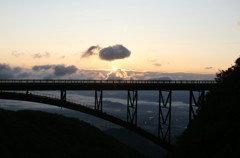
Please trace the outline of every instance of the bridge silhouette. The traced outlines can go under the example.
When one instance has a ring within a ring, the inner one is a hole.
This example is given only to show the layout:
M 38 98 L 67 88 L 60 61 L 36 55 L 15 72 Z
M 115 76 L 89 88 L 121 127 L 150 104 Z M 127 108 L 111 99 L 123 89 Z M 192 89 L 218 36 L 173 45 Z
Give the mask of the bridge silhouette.
M 47 104 L 74 110 L 95 116 L 126 128 L 137 133 L 166 149 L 169 150 L 173 149 L 173 144 L 171 144 L 171 121 L 172 99 L 172 91 L 189 91 L 189 125 L 196 114 L 195 113 L 194 106 L 198 107 L 204 100 L 206 95 L 206 92 L 213 89 L 218 84 L 212 80 L 0 80 L 0 99 L 20 100 Z M 153 90 L 159 92 L 158 100 L 159 104 L 158 117 L 158 134 L 155 135 L 139 127 L 137 122 L 138 112 L 138 90 Z M 109 91 L 111 90 L 127 91 L 127 103 L 126 120 L 121 119 L 102 111 L 103 103 L 103 91 Z M 75 102 L 69 101 L 67 98 L 67 91 L 75 91 L 77 90 L 90 90 L 95 91 L 94 109 Z M 59 91 L 59 97 L 54 97 L 31 93 L 33 91 Z M 196 91 L 198 95 L 196 97 Z

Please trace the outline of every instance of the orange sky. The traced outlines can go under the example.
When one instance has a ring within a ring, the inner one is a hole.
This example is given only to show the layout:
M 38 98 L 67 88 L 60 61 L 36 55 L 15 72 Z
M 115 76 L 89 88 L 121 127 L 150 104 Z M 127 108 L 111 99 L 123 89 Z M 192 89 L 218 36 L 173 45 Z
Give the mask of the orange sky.
M 81 69 L 109 69 L 116 67 L 131 70 L 143 71 L 174 72 L 214 73 L 221 69 L 225 69 L 229 67 L 240 54 L 240 1 L 234 0 L 211 0 L 195 1 L 187 0 L 183 2 L 176 1 L 150 0 L 131 1 L 127 0 L 117 1 L 104 0 L 100 2 L 96 0 L 87 1 L 67 0 L 56 1 L 54 0 L 50 2 L 45 0 L 36 2 L 25 0 L 21 1 L 13 0 L 11 1 L 0 1 L 0 63 L 6 63 L 15 66 L 31 67 L 35 65 L 56 64 L 74 65 Z M 127 58 L 110 62 L 101 60 L 97 55 L 86 59 L 81 59 L 81 55 L 91 46 L 99 45 L 102 49 L 117 44 L 121 44 L 131 51 L 131 56 Z

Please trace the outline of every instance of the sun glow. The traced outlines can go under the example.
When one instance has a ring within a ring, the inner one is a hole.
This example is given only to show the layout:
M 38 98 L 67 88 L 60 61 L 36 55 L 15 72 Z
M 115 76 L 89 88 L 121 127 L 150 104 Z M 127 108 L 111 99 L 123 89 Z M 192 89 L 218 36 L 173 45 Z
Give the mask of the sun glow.
M 121 68 L 113 67 L 112 67 L 111 71 L 114 71 L 115 72 L 119 69 Z

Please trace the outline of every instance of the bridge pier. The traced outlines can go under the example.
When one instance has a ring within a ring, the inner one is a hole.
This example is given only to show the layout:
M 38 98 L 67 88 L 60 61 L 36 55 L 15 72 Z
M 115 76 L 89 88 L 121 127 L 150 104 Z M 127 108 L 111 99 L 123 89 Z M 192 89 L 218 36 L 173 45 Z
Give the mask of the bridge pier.
M 127 105 L 127 122 L 133 125 L 136 125 L 137 127 L 137 107 L 138 95 L 138 91 L 136 90 L 128 90 Z
M 168 142 L 169 144 L 171 141 L 171 114 L 172 96 L 172 90 L 166 91 L 165 92 L 166 94 L 164 95 L 162 90 L 159 90 L 159 105 L 158 128 L 158 137 L 164 141 Z
M 95 90 L 95 110 L 102 111 L 102 102 L 103 90 Z
M 205 100 L 205 92 L 204 90 L 198 91 L 190 90 L 189 103 L 189 125 L 191 125 L 191 121 L 195 118 L 196 114 L 195 109 L 194 111 L 194 107 L 199 107 L 201 103 Z M 198 93 L 198 97 L 196 99 L 195 93 L 193 92 L 197 92 Z

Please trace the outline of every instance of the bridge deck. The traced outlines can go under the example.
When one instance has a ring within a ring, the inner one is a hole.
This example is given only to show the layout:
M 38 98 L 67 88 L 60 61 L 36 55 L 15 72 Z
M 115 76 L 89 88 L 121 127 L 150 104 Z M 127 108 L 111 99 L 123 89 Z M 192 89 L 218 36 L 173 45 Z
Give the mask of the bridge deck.
M 216 82 L 213 80 L 0 80 L 0 90 L 210 90 L 216 86 Z

